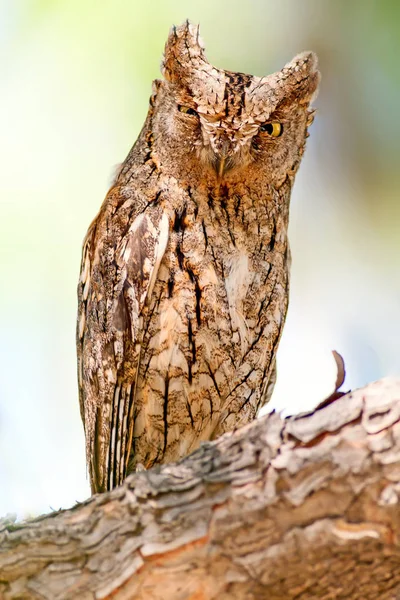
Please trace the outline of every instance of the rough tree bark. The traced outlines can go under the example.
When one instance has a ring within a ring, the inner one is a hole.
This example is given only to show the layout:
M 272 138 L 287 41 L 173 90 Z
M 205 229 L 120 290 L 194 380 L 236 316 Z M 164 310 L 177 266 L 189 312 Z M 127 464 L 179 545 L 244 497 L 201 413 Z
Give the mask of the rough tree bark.
M 276 414 L 269 415 L 234 433 L 202 446 L 198 451 L 179 463 L 130 476 L 122 486 L 110 493 L 94 497 L 70 510 L 55 513 L 21 525 L 3 528 L 0 532 L 0 599 L 133 599 L 137 600 L 278 599 L 400 599 L 400 380 L 384 380 L 347 395 L 313 412 L 283 420 Z

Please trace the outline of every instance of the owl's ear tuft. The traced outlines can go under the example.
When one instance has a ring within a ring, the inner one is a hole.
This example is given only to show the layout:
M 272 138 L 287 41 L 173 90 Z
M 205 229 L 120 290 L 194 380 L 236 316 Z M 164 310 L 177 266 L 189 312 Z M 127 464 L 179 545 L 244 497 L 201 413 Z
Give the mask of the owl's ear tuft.
M 178 27 L 173 27 L 170 33 L 165 47 L 164 56 L 161 67 L 162 74 L 168 81 L 175 82 L 188 80 L 192 79 L 195 71 L 202 67 L 205 63 L 208 64 L 204 53 L 204 46 L 199 34 L 199 27 L 187 21 Z
M 277 91 L 280 89 L 288 96 L 294 96 L 299 103 L 304 104 L 308 104 L 316 98 L 320 81 L 320 73 L 318 70 L 318 60 L 316 54 L 310 51 L 307 51 L 295 56 L 290 62 L 286 64 L 282 70 L 275 74 L 275 84 Z

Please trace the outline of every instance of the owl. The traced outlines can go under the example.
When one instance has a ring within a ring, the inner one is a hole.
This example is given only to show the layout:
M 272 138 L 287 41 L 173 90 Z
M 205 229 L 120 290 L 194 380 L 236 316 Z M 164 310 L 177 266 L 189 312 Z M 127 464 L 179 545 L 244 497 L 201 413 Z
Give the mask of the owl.
M 288 305 L 290 254 L 287 236 L 290 193 L 314 115 L 310 105 L 320 83 L 316 56 L 309 51 L 298 55 L 280 71 L 262 78 L 216 68 L 207 61 L 198 28 L 187 22 L 172 30 L 167 41 L 162 66 L 163 80 L 155 80 L 148 113 L 142 131 L 123 164 L 84 240 L 78 294 L 77 345 L 80 406 L 85 431 L 87 461 L 93 494 L 117 487 L 131 471 L 177 460 L 196 449 L 203 440 L 211 440 L 254 419 L 261 406 L 269 400 L 275 381 L 275 359 Z

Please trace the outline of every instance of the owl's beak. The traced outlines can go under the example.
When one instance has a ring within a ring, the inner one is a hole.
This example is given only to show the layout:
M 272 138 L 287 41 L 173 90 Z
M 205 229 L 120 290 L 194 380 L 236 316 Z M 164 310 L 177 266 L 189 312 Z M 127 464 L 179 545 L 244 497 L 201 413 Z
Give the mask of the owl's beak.
M 218 158 L 215 165 L 218 178 L 222 178 L 223 174 L 224 174 L 226 161 L 226 157 L 224 156 L 225 157 Z
M 232 156 L 234 153 L 233 143 L 228 140 L 222 140 L 219 146 L 214 152 L 214 168 L 216 172 L 218 179 L 221 179 L 226 172 L 233 166 Z

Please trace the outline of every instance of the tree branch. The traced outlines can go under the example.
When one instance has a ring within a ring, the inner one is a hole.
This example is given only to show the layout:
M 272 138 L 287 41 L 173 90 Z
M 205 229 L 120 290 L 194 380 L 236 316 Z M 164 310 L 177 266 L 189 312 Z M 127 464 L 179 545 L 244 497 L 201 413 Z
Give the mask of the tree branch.
M 233 599 L 304 600 L 336 598 L 386 600 L 400 598 L 400 380 L 382 380 L 338 399 L 319 410 L 283 420 L 276 414 L 269 415 L 236 432 L 204 445 L 195 453 L 180 462 L 130 476 L 122 486 L 112 492 L 97 496 L 71 509 L 0 530 L 0 598 L 48 600 L 110 598 L 114 600 L 180 600 Z

